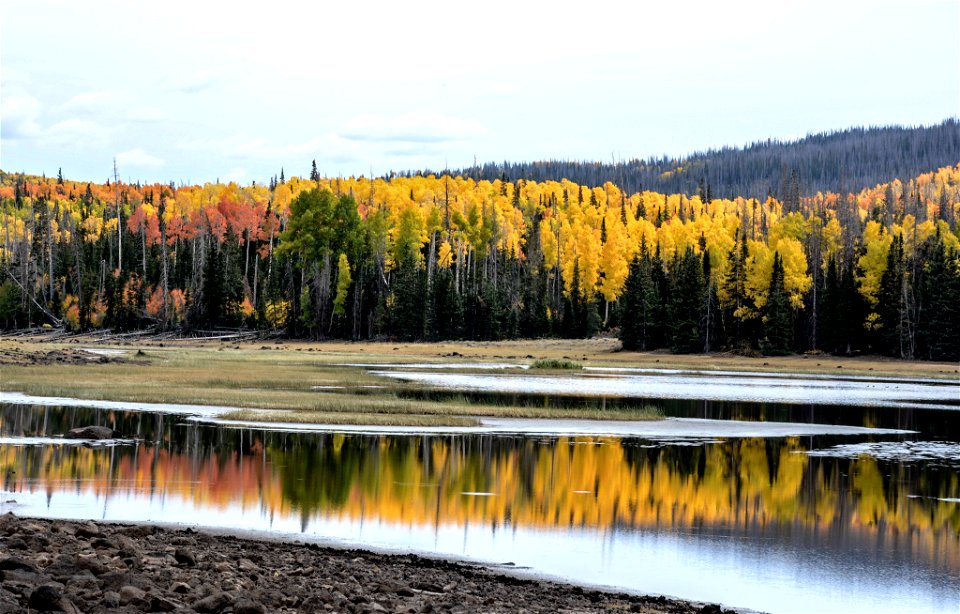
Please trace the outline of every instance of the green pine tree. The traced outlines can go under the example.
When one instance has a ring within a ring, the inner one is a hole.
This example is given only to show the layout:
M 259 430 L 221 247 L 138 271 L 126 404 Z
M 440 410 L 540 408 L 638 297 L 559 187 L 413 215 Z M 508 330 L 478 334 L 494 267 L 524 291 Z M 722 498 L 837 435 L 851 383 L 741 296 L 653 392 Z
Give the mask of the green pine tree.
M 652 273 L 652 265 L 644 242 L 641 252 L 631 263 L 622 298 L 620 338 L 624 350 L 633 351 L 645 351 L 653 347 L 653 334 L 657 325 L 654 318 L 658 300 Z
M 764 310 L 763 326 L 764 338 L 761 346 L 764 353 L 770 355 L 785 355 L 790 353 L 792 348 L 792 314 L 788 296 L 785 288 L 783 264 L 778 252 L 774 257 L 774 261 L 767 301 Z
M 703 346 L 701 319 L 705 291 L 701 258 L 689 247 L 684 254 L 676 258 L 672 267 L 673 277 L 671 301 L 671 338 L 670 349 L 676 353 L 689 353 L 701 351 Z

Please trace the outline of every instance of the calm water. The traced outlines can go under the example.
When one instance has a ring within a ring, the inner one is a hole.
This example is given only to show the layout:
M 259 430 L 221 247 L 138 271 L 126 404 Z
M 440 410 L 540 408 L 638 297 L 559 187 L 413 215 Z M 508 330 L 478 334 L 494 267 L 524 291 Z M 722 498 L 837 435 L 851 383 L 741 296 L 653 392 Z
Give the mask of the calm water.
M 953 411 L 939 410 L 945 421 L 914 435 L 696 439 L 671 442 L 629 437 L 555 437 L 490 434 L 381 435 L 332 433 L 287 433 L 199 424 L 174 415 L 83 408 L 0 405 L 0 511 L 43 516 L 184 523 L 265 531 L 376 548 L 422 551 L 502 564 L 584 582 L 770 611 L 957 611 L 960 606 L 960 448 Z M 110 447 L 87 447 L 44 439 L 78 425 L 109 424 L 140 441 Z M 863 425 L 873 426 L 870 410 L 856 414 Z M 912 413 L 903 420 L 928 423 Z

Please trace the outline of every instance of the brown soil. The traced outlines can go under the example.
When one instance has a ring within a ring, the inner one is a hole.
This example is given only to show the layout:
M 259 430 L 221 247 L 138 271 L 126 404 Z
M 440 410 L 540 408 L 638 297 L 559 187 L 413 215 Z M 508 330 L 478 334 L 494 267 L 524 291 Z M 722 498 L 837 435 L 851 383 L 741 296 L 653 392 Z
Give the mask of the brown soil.
M 123 358 L 109 357 L 71 348 L 59 349 L 43 349 L 35 347 L 20 348 L 16 347 L 6 347 L 0 350 L 0 365 L 39 365 L 68 364 L 72 365 L 81 364 L 100 364 L 112 362 L 126 362 Z
M 328 548 L 312 544 L 274 542 L 141 525 L 128 526 L 100 523 L 29 519 L 7 514 L 0 521 L 0 614 L 30 611 L 98 612 L 160 612 L 169 611 L 250 614 L 269 612 L 571 612 L 720 613 L 721 608 L 656 597 L 634 596 L 506 575 L 483 567 L 410 555 L 384 555 L 361 551 Z

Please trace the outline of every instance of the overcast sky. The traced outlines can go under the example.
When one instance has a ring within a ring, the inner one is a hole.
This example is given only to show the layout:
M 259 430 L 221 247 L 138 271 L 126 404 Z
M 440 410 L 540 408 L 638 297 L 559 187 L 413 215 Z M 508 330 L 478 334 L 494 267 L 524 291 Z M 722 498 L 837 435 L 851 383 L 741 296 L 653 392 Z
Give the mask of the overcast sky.
M 2 0 L 0 169 L 54 175 L 60 166 L 68 179 L 104 181 L 111 173 L 114 156 L 124 180 L 195 182 L 219 180 L 264 181 L 284 168 L 287 176 L 308 173 L 313 158 L 323 175 L 384 174 L 390 170 L 455 168 L 486 161 L 551 159 L 606 160 L 683 153 L 773 137 L 784 138 L 858 125 L 929 124 L 960 113 L 960 2 L 951 0 L 789 2 L 785 1 L 563 1 L 409 2 L 352 0 L 337 2 L 74 1 Z

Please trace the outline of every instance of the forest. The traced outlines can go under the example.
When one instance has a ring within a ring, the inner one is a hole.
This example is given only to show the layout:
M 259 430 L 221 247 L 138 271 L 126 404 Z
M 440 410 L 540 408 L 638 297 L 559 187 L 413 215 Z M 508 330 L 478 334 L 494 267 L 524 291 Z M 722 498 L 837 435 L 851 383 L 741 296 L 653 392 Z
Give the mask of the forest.
M 763 200 L 770 195 L 783 200 L 795 192 L 807 195 L 830 191 L 840 193 L 855 192 L 897 178 L 906 179 L 934 169 L 956 164 L 960 157 L 960 124 L 955 117 L 936 125 L 912 128 L 898 126 L 859 128 L 810 135 L 796 141 L 765 140 L 742 147 L 729 147 L 701 152 L 679 158 L 665 156 L 647 159 L 613 160 L 609 163 L 554 160 L 518 163 L 487 163 L 450 172 L 477 180 L 514 179 L 545 181 L 566 179 L 586 185 L 601 185 L 610 181 L 629 193 L 646 189 L 658 192 L 691 194 L 709 184 L 713 196 L 733 199 L 738 196 Z
M 314 167 L 306 178 L 278 176 L 267 185 L 224 183 L 198 185 L 93 183 L 7 173 L 0 174 L 0 327 L 7 330 L 43 326 L 79 331 L 98 329 L 176 331 L 186 335 L 207 335 L 224 328 L 272 331 L 299 338 L 436 340 L 571 337 L 619 334 L 625 350 L 718 351 L 775 354 L 816 351 L 840 354 L 876 353 L 905 358 L 952 360 L 960 359 L 960 242 L 956 220 L 960 203 L 960 164 L 847 192 L 787 193 L 783 198 L 715 197 L 707 181 L 691 194 L 623 190 L 613 182 L 587 186 L 568 180 L 476 180 L 460 175 L 325 178 Z

